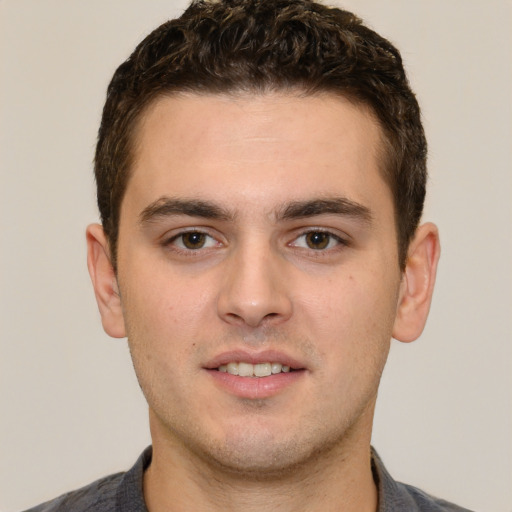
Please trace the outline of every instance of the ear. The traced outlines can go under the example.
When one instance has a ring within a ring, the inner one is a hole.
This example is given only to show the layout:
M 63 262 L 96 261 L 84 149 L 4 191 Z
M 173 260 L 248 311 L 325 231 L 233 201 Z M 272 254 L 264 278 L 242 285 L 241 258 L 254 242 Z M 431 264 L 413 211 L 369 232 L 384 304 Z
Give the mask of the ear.
M 440 245 L 437 227 L 431 223 L 426 223 L 419 227 L 409 247 L 407 260 L 400 287 L 398 307 L 393 330 L 393 338 L 403 342 L 411 342 L 418 338 L 422 332 L 426 322 L 432 298 L 438 262 L 440 254 Z
M 113 267 L 111 263 L 109 245 L 102 226 L 98 224 L 92 224 L 86 229 L 87 249 L 87 260 L 89 273 L 91 278 L 104 330 L 109 335 L 116 338 L 121 338 L 126 336 L 121 300 L 118 288 L 117 279 Z

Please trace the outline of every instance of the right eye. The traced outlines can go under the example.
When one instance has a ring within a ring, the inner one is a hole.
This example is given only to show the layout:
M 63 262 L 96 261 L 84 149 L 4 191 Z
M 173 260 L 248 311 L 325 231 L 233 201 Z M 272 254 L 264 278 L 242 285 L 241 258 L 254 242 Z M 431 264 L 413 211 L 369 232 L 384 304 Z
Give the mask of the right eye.
M 168 243 L 182 250 L 189 250 L 193 251 L 207 248 L 214 247 L 219 243 L 214 238 L 204 232 L 196 231 L 187 231 L 189 232 L 180 233 L 172 238 Z

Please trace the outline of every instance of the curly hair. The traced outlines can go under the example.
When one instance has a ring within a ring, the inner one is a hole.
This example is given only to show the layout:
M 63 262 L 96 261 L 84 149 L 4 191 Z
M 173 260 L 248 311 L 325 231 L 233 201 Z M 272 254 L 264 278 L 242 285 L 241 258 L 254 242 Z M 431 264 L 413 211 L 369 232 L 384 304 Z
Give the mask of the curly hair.
M 395 211 L 400 267 L 404 268 L 409 244 L 421 217 L 425 195 L 427 147 L 418 102 L 408 83 L 399 51 L 388 41 L 364 25 L 358 17 L 348 11 L 326 6 L 311 0 L 195 0 L 180 17 L 166 22 L 149 34 L 136 48 L 129 58 L 118 67 L 109 85 L 96 147 L 95 166 L 98 204 L 103 226 L 110 245 L 112 264 L 116 268 L 116 251 L 121 203 L 130 177 L 130 169 L 134 156 L 135 130 L 142 113 L 157 97 L 174 92 L 217 93 L 262 92 L 296 90 L 308 94 L 327 92 L 342 95 L 371 108 L 384 134 L 382 174 L 393 195 Z

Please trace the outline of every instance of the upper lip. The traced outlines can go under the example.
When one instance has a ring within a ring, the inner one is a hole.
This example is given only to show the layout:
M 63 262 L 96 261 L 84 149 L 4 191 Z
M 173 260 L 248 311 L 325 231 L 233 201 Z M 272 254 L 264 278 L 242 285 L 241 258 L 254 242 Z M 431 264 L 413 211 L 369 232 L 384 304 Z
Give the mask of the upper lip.
M 224 352 L 210 359 L 204 366 L 205 369 L 214 369 L 232 362 L 243 362 L 253 364 L 268 363 L 278 363 L 285 366 L 288 366 L 293 369 L 304 369 L 305 365 L 293 357 L 280 351 L 274 350 L 268 350 L 256 352 L 247 351 L 246 349 L 241 349 L 237 350 L 232 350 Z

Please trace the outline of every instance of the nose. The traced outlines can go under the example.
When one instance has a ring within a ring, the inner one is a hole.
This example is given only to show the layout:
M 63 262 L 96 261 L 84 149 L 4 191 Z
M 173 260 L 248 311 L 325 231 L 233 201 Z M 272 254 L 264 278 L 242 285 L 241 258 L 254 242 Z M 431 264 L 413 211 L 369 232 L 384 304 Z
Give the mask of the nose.
M 254 246 L 239 249 L 227 260 L 221 289 L 219 294 L 217 307 L 219 316 L 225 321 L 234 325 L 254 328 L 266 325 L 277 325 L 289 319 L 292 313 L 292 302 L 288 292 L 288 283 L 284 269 L 284 262 L 280 259 L 279 255 L 273 254 L 270 247 L 263 244 L 259 247 Z

